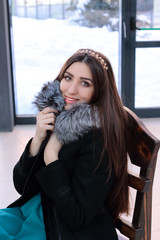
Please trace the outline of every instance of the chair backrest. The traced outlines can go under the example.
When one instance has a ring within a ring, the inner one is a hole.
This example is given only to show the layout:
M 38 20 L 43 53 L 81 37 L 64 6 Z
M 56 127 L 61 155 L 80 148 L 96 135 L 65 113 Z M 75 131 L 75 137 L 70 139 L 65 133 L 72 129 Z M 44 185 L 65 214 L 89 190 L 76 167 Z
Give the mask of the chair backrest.
M 127 220 L 121 217 L 117 220 L 116 224 L 116 228 L 125 236 L 131 240 L 151 240 L 151 225 L 152 203 L 152 189 L 155 170 L 157 158 L 158 151 L 160 146 L 160 141 L 154 136 L 150 132 L 144 125 L 140 119 L 130 110 L 127 108 L 125 108 L 129 116 L 130 121 L 129 132 L 128 146 L 129 152 L 129 157 L 132 164 L 138 166 L 140 170 L 138 175 L 129 172 L 129 186 L 136 190 L 136 195 L 135 202 L 133 208 L 133 215 L 131 216 L 132 220 L 130 222 Z

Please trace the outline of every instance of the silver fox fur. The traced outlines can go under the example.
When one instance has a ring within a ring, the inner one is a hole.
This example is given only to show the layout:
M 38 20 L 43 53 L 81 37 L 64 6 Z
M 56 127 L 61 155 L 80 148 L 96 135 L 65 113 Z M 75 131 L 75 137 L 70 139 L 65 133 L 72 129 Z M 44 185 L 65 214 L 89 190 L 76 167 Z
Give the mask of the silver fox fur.
M 59 141 L 63 144 L 67 144 L 69 143 L 78 140 L 80 136 L 81 137 L 86 133 L 88 133 L 91 129 L 100 127 L 100 124 L 98 119 L 98 115 L 97 111 L 94 111 L 94 120 L 93 117 L 93 112 L 91 106 L 88 104 L 82 103 L 74 106 L 71 109 L 62 111 L 56 118 L 56 120 L 54 130 Z
M 58 80 L 54 80 L 56 81 L 49 82 L 43 85 L 43 86 L 41 90 L 38 94 L 39 95 L 35 96 L 35 100 L 33 103 L 38 109 L 40 111 L 47 107 L 51 107 L 55 109 L 59 112 L 61 112 L 63 109 L 65 105 L 65 102 L 63 97 L 60 91 L 60 83 Z
M 34 104 L 38 109 L 40 111 L 49 106 L 54 108 L 58 110 L 59 114 L 57 115 L 54 128 L 54 132 L 55 132 L 58 139 L 62 144 L 68 144 L 79 139 L 81 137 L 86 133 L 88 133 L 91 129 L 96 128 L 100 128 L 100 123 L 98 115 L 98 112 L 96 107 L 92 108 L 91 105 L 84 103 L 77 104 L 68 110 L 64 110 L 65 101 L 60 91 L 59 85 L 60 85 L 59 81 L 55 80 L 54 82 L 48 82 L 48 83 L 44 85 L 42 89 L 35 98 Z

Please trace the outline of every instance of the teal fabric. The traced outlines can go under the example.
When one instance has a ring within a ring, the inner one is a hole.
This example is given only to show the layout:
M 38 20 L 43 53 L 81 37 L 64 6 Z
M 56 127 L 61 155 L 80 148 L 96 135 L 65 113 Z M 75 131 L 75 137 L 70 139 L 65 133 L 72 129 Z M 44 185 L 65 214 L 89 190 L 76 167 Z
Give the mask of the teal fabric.
M 45 228 L 44 225 L 42 209 L 40 193 L 31 199 L 25 204 L 21 207 L 11 208 L 1 209 L 0 212 L 0 239 L 7 240 L 46 240 Z

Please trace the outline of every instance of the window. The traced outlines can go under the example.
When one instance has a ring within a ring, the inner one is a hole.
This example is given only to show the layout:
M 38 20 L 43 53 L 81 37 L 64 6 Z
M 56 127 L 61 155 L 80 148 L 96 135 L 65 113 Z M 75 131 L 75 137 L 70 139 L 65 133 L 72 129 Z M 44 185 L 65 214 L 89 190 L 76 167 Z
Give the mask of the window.
M 108 1 L 104 0 L 98 1 L 92 0 L 80 1 L 70 0 L 59 1 L 61 0 L 49 1 L 12 1 L 12 15 L 13 37 L 13 44 L 15 64 L 15 81 L 14 79 L 16 102 L 16 113 L 17 117 L 36 114 L 32 104 L 34 97 L 45 82 L 55 79 L 58 74 L 60 69 L 69 56 L 79 49 L 82 48 L 89 48 L 94 49 L 103 53 L 109 58 L 113 66 L 117 83 L 118 86 L 119 76 L 118 64 L 119 58 L 118 52 L 119 38 L 119 4 L 118 0 Z
M 136 77 L 135 82 L 136 80 L 135 93 L 135 108 L 151 108 L 155 107 L 156 108 L 160 107 L 160 69 L 159 64 L 160 48 L 140 48 L 136 49 Z
M 136 41 L 139 42 L 139 48 L 136 49 L 136 56 L 135 60 L 136 64 L 135 69 L 136 72 L 135 77 L 135 108 L 156 108 L 160 107 L 160 71 L 159 64 L 160 48 L 149 48 L 149 44 L 153 43 L 153 41 L 160 41 L 160 0 L 137 0 L 136 17 L 136 25 L 137 29 L 136 32 Z

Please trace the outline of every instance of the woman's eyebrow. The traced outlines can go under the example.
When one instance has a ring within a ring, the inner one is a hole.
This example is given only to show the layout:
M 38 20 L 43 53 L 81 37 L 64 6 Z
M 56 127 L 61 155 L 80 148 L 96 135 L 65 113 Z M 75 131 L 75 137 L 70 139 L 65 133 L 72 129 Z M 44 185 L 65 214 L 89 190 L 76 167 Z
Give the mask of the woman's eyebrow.
M 89 78 L 85 77 L 80 77 L 80 79 L 88 80 L 92 82 L 93 82 L 93 80 Z M 72 74 L 67 71 L 64 73 L 66 73 L 73 77 L 73 74 Z
M 74 76 L 70 73 L 66 71 L 65 73 L 66 73 L 73 77 Z

